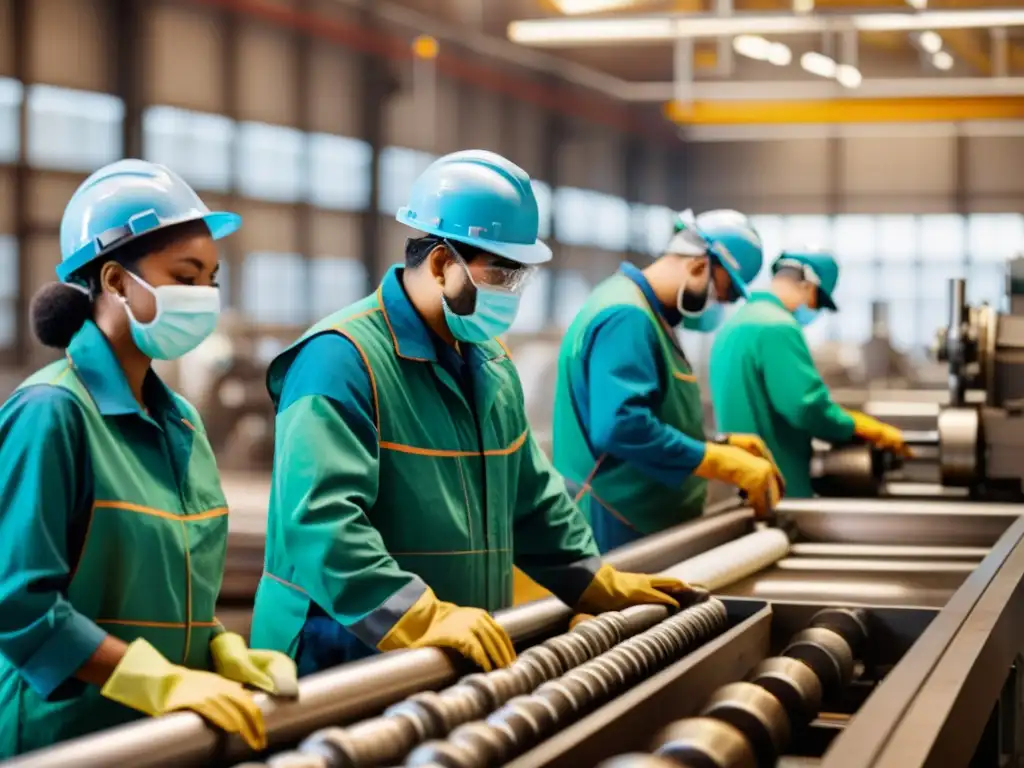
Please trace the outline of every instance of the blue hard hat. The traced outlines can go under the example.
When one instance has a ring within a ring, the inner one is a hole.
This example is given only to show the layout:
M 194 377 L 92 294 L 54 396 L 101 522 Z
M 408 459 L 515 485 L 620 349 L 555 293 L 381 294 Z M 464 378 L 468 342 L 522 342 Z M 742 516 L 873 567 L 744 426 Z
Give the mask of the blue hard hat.
M 398 210 L 397 221 L 423 232 L 475 247 L 520 264 L 531 265 L 547 262 L 552 256 L 550 248 L 538 240 L 539 220 L 538 208 L 529 176 L 526 172 L 502 156 L 484 150 L 466 150 L 446 155 L 433 162 L 413 184 L 408 205 Z
M 837 309 L 833 296 L 839 279 L 839 266 L 833 255 L 827 252 L 810 248 L 783 251 L 772 267 L 773 274 L 783 267 L 794 267 L 803 269 L 805 279 L 817 285 L 820 307 L 834 311 Z
M 235 213 L 211 212 L 191 187 L 175 173 L 163 166 L 140 160 L 127 159 L 115 162 L 95 172 L 80 185 L 65 208 L 60 228 L 61 262 L 56 271 L 60 280 L 66 282 L 81 268 L 141 235 L 166 227 L 193 221 L 204 221 L 214 239 L 219 239 L 236 231 L 241 226 L 241 217 Z
M 727 272 L 737 293 L 745 298 L 749 298 L 749 285 L 757 276 L 763 264 L 763 250 L 761 238 L 746 215 L 734 210 L 723 209 L 706 212 L 694 217 L 690 211 L 680 214 L 678 228 L 687 226 L 688 221 L 707 242 L 709 253 Z

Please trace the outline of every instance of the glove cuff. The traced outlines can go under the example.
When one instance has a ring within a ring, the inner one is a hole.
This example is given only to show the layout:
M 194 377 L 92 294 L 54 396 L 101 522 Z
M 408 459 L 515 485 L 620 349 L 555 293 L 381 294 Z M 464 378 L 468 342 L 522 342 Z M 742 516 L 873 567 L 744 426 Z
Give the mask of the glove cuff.
M 439 600 L 428 586 L 415 602 L 398 620 L 377 645 L 377 650 L 386 651 L 406 648 L 424 636 L 434 623 L 451 611 L 451 604 Z

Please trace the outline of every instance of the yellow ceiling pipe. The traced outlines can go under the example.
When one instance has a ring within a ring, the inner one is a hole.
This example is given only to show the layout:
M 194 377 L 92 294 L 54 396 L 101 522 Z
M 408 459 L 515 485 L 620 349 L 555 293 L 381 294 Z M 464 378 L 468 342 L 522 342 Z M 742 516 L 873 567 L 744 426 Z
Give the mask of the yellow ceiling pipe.
M 974 120 L 1024 119 L 1024 97 L 978 97 L 971 98 L 861 99 L 855 98 L 809 101 L 699 101 L 688 104 L 672 102 L 665 105 L 665 114 L 670 120 L 681 125 L 826 124 L 917 122 L 952 122 Z

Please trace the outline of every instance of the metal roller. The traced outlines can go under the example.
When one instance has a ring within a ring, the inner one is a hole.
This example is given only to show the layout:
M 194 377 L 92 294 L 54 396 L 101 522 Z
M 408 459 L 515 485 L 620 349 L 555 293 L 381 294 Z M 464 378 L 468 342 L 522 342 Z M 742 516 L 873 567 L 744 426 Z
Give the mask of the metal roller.
M 835 694 L 849 683 L 852 677 L 854 662 L 852 651 L 842 636 L 831 630 L 823 627 L 810 627 L 796 634 L 782 651 L 782 655 L 799 660 L 808 665 L 820 679 L 825 697 Z
M 864 609 L 854 608 L 836 607 L 823 609 L 815 614 L 810 621 L 809 627 L 821 627 L 829 629 L 843 637 L 849 646 L 855 658 L 862 653 L 867 643 L 869 634 L 867 613 Z
M 756 768 L 757 764 L 753 749 L 742 733 L 732 726 L 720 720 L 709 718 L 690 718 L 673 723 L 666 727 L 656 739 L 657 748 L 654 754 L 668 759 L 677 765 L 685 765 L 694 768 Z
M 673 760 L 669 760 L 658 756 L 640 753 L 629 753 L 612 758 L 599 764 L 596 768 L 694 768 L 692 763 L 683 763 Z
M 737 582 L 778 561 L 788 554 L 790 543 L 786 534 L 778 529 L 765 529 L 704 552 L 664 571 L 663 575 L 680 579 L 688 583 L 713 591 Z
M 722 687 L 715 692 L 701 710 L 700 716 L 713 718 L 730 724 L 746 737 L 754 751 L 759 766 L 765 768 L 772 765 L 785 748 L 790 738 L 790 721 L 785 709 L 778 699 L 763 687 L 747 682 L 737 682 Z
M 405 765 L 420 768 L 427 768 L 432 765 L 441 768 L 473 768 L 478 764 L 476 758 L 467 747 L 447 741 L 431 741 L 417 747 L 407 758 Z
M 763 688 L 773 695 L 782 705 L 789 716 L 791 725 L 795 727 L 805 725 L 815 718 L 820 711 L 823 695 L 821 681 L 813 670 L 803 662 L 795 658 L 781 657 L 773 657 L 764 660 L 755 667 L 748 676 L 748 681 Z

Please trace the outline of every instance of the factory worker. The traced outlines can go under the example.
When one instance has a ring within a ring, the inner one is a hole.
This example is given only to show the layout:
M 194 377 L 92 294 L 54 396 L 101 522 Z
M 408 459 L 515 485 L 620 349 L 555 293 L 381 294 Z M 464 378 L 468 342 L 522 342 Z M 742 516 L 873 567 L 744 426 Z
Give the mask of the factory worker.
M 537 265 L 551 260 L 551 250 L 538 240 L 538 210 L 528 175 L 507 159 L 486 151 L 464 151 L 437 159 L 413 185 L 409 205 L 398 212 L 398 221 L 421 233 L 406 241 L 405 265 L 391 268 L 374 294 L 322 320 L 271 364 L 267 383 L 278 412 L 265 570 L 258 589 L 253 624 L 253 645 L 286 651 L 298 658 L 300 675 L 380 651 L 431 646 L 455 650 L 485 670 L 510 664 L 515 655 L 511 640 L 488 612 L 511 605 L 514 563 L 576 610 L 592 613 L 645 603 L 674 605 L 690 589 L 677 580 L 619 572 L 601 562 L 589 528 L 529 431 L 518 373 L 498 337 L 512 325 L 525 284 Z
M 553 426 L 554 462 L 590 521 L 602 552 L 699 516 L 703 512 L 708 478 L 739 486 L 759 515 L 765 514 L 778 501 L 781 491 L 777 470 L 759 438 L 736 434 L 714 442 L 705 437 L 700 389 L 674 330 L 678 326 L 701 332 L 715 331 L 722 318 L 723 302 L 734 302 L 746 294 L 746 284 L 755 278 L 762 264 L 761 240 L 745 216 L 734 211 L 712 211 L 695 218 L 683 213 L 665 253 L 642 270 L 628 262 L 594 291 L 566 332 L 560 351 Z
M 228 511 L 211 449 L 196 410 L 151 372 L 151 360 L 173 360 L 195 347 L 214 330 L 220 306 L 216 278 L 219 257 L 214 241 L 237 230 L 241 219 L 233 213 L 211 213 L 185 181 L 162 166 L 126 159 L 97 171 L 78 188 L 65 210 L 60 231 L 61 262 L 56 271 L 61 281 L 44 287 L 32 302 L 35 331 L 41 343 L 63 350 L 59 359 L 28 378 L 0 409 L 0 625 L 0 756 L 11 756 L 140 718 L 176 710 L 192 710 L 226 731 L 237 732 L 256 749 L 265 744 L 262 716 L 244 683 L 272 692 L 296 692 L 295 664 L 283 654 L 249 651 L 240 636 L 226 632 L 213 615 L 225 564 Z
M 710 387 L 716 417 L 721 429 L 752 432 L 761 436 L 776 458 L 784 476 L 789 497 L 805 498 L 813 495 L 810 478 L 813 437 L 832 443 L 846 443 L 857 437 L 886 450 L 905 455 L 909 453 L 900 430 L 860 413 L 846 410 L 834 403 L 814 364 L 802 329 L 814 321 L 822 310 L 835 311 L 834 295 L 840 273 L 834 256 L 811 249 L 784 252 L 771 268 L 774 275 L 769 292 L 758 292 L 725 323 L 715 339 L 710 356 Z

